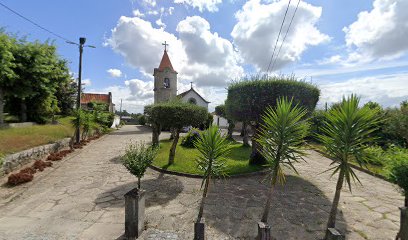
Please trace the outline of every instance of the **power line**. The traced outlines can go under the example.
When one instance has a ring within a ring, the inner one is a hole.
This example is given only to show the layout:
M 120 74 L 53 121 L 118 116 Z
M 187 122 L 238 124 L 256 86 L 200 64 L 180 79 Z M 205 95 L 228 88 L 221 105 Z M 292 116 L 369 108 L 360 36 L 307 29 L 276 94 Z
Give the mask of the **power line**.
M 280 28 L 275 44 L 271 58 L 269 63 L 268 66 L 266 73 L 268 73 L 274 56 L 276 49 L 277 44 L 279 40 L 280 35 L 285 21 L 287 14 L 291 1 L 292 0 L 289 0 L 285 13 L 283 20 L 281 24 Z
M 281 50 L 281 49 L 286 38 L 292 23 L 297 11 L 300 1 L 301 0 L 298 0 L 298 2 L 294 12 L 291 19 L 288 27 L 284 37 L 279 48 L 277 55 L 275 56 L 275 60 L 273 62 L 271 69 L 272 72 L 274 67 Z
M 73 42 L 66 38 L 50 30 L 49 30 L 26 17 L 14 10 L 4 4 L 0 2 L 0 6 L 1 6 L 18 16 L 23 19 L 29 22 L 39 28 L 51 34 L 56 37 L 61 39 L 67 42 Z

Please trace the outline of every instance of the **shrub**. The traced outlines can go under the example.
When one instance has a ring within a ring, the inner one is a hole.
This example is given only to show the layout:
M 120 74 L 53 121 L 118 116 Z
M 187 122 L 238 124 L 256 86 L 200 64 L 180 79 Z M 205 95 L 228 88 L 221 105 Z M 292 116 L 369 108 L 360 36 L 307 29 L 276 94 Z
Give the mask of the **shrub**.
M 42 171 L 47 167 L 51 167 L 52 165 L 52 163 L 50 162 L 45 162 L 41 160 L 36 160 L 33 165 L 32 167 L 35 169 L 40 170 L 38 171 Z
M 366 155 L 366 159 L 367 163 L 374 165 L 380 166 L 384 166 L 385 164 L 386 158 L 384 152 L 382 148 L 378 146 L 372 146 L 370 147 L 369 147 L 364 150 L 364 154 Z
M 144 115 L 140 115 L 138 118 L 138 124 L 143 125 L 147 124 L 146 123 L 146 116 Z
M 405 197 L 405 207 L 408 207 L 408 158 L 406 154 L 405 157 L 401 157 L 401 155 L 398 156 L 402 158 L 397 158 L 390 164 L 389 169 L 389 179 L 395 183 L 399 186 L 400 186 Z
M 33 180 L 33 174 L 21 172 L 14 174 L 10 174 L 8 177 L 8 184 L 12 185 L 16 185 L 31 181 Z
M 191 148 L 195 148 L 194 143 L 196 141 L 200 138 L 200 131 L 198 129 L 192 128 L 188 133 L 183 139 L 181 143 L 182 146 Z
M 21 170 L 20 169 L 20 173 L 23 173 L 32 174 L 36 173 L 36 170 L 34 168 L 30 167 L 27 167 L 25 168 Z
M 127 146 L 125 153 L 121 158 L 123 164 L 130 173 L 134 175 L 138 178 L 138 189 L 140 189 L 140 180 L 143 176 L 148 166 L 151 164 L 157 153 L 156 149 L 152 147 L 147 146 L 143 143 L 138 143 L 134 144 L 131 144 Z

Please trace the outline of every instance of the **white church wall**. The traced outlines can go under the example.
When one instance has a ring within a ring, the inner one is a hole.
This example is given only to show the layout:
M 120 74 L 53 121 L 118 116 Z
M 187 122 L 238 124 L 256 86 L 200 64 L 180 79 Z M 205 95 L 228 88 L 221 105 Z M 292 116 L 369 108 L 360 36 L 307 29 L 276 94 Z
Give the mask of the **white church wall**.
M 188 102 L 190 98 L 192 98 L 196 99 L 196 104 L 199 106 L 205 107 L 208 111 L 208 103 L 206 103 L 206 102 L 202 100 L 202 98 L 193 91 L 188 92 L 185 96 L 184 95 L 182 99 L 184 102 Z

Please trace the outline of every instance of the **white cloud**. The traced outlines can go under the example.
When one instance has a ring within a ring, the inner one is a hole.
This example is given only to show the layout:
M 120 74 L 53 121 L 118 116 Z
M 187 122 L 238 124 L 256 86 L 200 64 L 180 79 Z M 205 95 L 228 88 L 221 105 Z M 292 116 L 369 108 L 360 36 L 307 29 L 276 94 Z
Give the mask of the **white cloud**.
M 407 39 L 408 27 L 408 1 L 404 0 L 375 0 L 373 3 L 373 9 L 370 11 L 363 11 L 358 14 L 358 19 L 347 27 L 344 28 L 346 44 L 351 48 L 350 50 L 353 54 L 349 56 L 348 62 L 353 62 L 370 61 L 378 58 L 385 59 L 399 57 L 408 51 L 408 43 Z
M 148 6 L 155 7 L 157 5 L 156 0 L 142 0 L 143 4 Z
M 172 15 L 174 11 L 174 7 L 169 7 L 168 11 L 169 15 Z
M 267 69 L 284 15 L 287 5 L 287 1 L 281 0 L 277 1 L 273 1 L 269 4 L 262 4 L 260 0 L 250 0 L 244 4 L 241 10 L 237 12 L 235 16 L 238 22 L 234 27 L 231 35 L 243 58 L 250 63 L 263 70 Z M 308 46 L 314 46 L 331 40 L 328 36 L 322 33 L 317 29 L 316 25 L 322 13 L 322 8 L 314 6 L 308 3 L 301 1 L 287 37 L 277 60 L 275 70 L 281 68 L 289 63 L 300 59 L 302 53 L 306 50 Z M 277 53 L 281 41 L 288 26 L 296 5 L 292 4 L 289 10 L 276 51 Z
M 150 10 L 146 13 L 149 15 L 157 15 L 160 13 L 156 10 Z
M 198 8 L 200 12 L 202 12 L 206 10 L 210 12 L 214 12 L 218 11 L 218 9 L 217 5 L 221 4 L 222 2 L 222 0 L 174 0 L 174 3 L 181 4 L 186 4 L 193 7 L 194 8 Z
M 128 100 L 145 100 L 153 97 L 153 82 L 145 82 L 141 80 L 137 79 L 133 79 L 125 81 L 125 85 L 130 89 L 130 95 L 132 96 L 125 98 Z
M 141 13 L 139 9 L 135 9 L 134 11 L 133 9 L 133 15 L 137 17 L 144 17 L 145 16 L 142 12 Z
M 122 76 L 122 74 L 121 70 L 117 69 L 108 69 L 107 71 L 110 75 L 111 77 L 118 78 Z
M 161 27 L 162 28 L 166 28 L 166 24 L 162 22 L 162 20 L 160 17 L 157 21 L 156 19 L 156 22 L 155 22 L 157 26 Z
M 82 81 L 81 79 L 81 84 L 86 87 L 88 87 L 92 85 L 92 83 L 90 79 L 83 79 Z
M 143 74 L 147 75 L 151 75 L 155 67 L 158 67 L 163 51 L 162 41 L 167 41 L 169 44 L 169 53 L 173 66 L 179 73 L 178 78 L 187 81 L 193 81 L 199 86 L 225 86 L 227 81 L 238 77 L 243 74 L 243 69 L 238 64 L 238 58 L 233 50 L 232 44 L 227 40 L 210 31 L 210 25 L 206 20 L 197 16 L 189 17 L 179 23 L 177 27 L 179 38 L 172 34 L 167 32 L 162 28 L 154 28 L 151 23 L 140 18 L 121 17 L 118 24 L 112 31 L 112 37 L 106 41 L 114 50 L 123 56 L 130 65 L 140 69 Z
M 400 74 L 394 74 L 356 78 L 345 81 L 332 83 L 321 84 L 320 87 L 322 95 L 319 104 L 322 106 L 325 102 L 332 103 L 340 101 L 343 96 L 347 96 L 353 93 L 361 97 L 361 102 L 365 103 L 369 101 L 375 101 L 386 107 L 393 106 L 398 106 L 401 101 L 408 99 L 408 89 L 401 86 L 407 85 L 408 73 L 402 73 Z

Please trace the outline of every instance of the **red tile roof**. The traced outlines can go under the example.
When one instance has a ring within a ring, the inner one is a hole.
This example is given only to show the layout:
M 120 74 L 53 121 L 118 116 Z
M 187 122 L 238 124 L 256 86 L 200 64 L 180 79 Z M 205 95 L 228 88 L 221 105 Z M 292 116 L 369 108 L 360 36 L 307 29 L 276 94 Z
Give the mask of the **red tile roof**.
M 110 99 L 109 94 L 101 94 L 87 93 L 83 93 L 81 97 L 81 104 L 86 104 L 92 102 L 105 103 L 110 104 Z
M 170 68 L 172 71 L 176 71 L 174 70 L 168 55 L 166 49 L 163 54 L 163 56 L 159 66 L 159 70 L 162 71 L 166 68 Z

